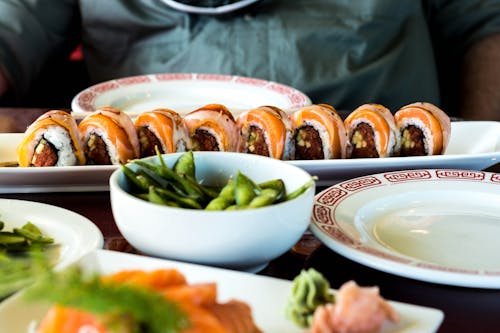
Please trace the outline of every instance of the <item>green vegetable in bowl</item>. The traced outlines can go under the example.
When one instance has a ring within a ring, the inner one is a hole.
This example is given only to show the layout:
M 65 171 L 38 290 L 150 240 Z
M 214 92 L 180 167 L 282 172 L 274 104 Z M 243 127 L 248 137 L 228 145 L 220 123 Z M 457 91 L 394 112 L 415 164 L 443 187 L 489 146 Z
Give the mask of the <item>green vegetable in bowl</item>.
M 121 166 L 123 172 L 132 188 L 131 193 L 139 198 L 149 201 L 156 204 L 193 209 L 218 210 L 226 210 L 245 209 L 262 207 L 293 199 L 299 196 L 314 184 L 315 176 L 293 192 L 287 193 L 283 179 L 275 179 L 257 184 L 245 174 L 238 172 L 235 178 L 228 179 L 226 184 L 219 189 L 201 184 L 195 178 L 195 163 L 192 150 L 180 155 L 173 167 L 169 168 L 163 160 L 162 155 L 158 153 L 159 164 L 142 160 L 135 160 L 131 162 L 136 165 L 135 170 L 125 164 Z

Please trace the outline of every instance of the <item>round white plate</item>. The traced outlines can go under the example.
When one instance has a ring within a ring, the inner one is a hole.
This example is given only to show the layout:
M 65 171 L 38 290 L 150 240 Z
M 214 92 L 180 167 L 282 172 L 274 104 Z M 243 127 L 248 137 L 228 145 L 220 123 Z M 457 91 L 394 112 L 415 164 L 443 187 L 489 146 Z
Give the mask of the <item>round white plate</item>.
M 81 257 L 95 249 L 102 248 L 103 244 L 103 236 L 97 226 L 88 219 L 74 212 L 58 207 L 41 203 L 21 200 L 5 199 L 0 199 L 0 220 L 5 223 L 4 230 L 11 230 L 16 227 L 22 227 L 26 222 L 31 222 L 37 226 L 42 232 L 46 236 L 54 238 L 54 244 L 60 245 L 59 252 L 59 257 L 54 268 L 61 269 L 79 260 Z
M 310 99 L 303 93 L 291 87 L 274 82 L 253 78 L 225 75 L 211 74 L 167 73 L 128 77 L 104 82 L 90 87 L 77 94 L 72 101 L 72 110 L 75 116 L 82 116 L 104 106 L 112 106 L 123 110 L 129 114 L 134 115 L 156 108 L 169 108 L 183 114 L 210 103 L 216 103 L 226 105 L 235 115 L 245 110 L 263 105 L 272 105 L 287 110 L 295 109 L 311 104 Z
M 444 169 L 422 169 L 390 172 L 366 176 L 342 182 L 323 191 L 316 196 L 311 227 L 313 233 L 327 246 L 338 253 L 361 264 L 393 274 L 425 281 L 467 287 L 500 288 L 500 174 L 477 171 Z

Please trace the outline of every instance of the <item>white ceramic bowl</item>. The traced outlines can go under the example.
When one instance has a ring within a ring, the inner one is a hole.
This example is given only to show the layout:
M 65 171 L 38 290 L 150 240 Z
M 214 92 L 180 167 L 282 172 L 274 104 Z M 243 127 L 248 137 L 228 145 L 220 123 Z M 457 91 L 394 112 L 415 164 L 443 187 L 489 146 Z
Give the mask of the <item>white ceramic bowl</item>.
M 110 192 L 113 215 L 120 232 L 132 246 L 146 254 L 154 256 L 196 263 L 249 271 L 257 271 L 265 266 L 268 262 L 289 250 L 300 238 L 309 225 L 313 206 L 315 189 L 312 185 L 307 191 L 294 199 L 262 208 L 233 211 L 209 211 L 162 206 L 139 199 L 128 193 L 127 181 L 122 171 L 118 169 L 110 176 Z M 257 183 L 273 179 L 280 178 L 284 181 L 288 193 L 296 189 L 311 179 L 311 175 L 300 168 L 286 162 L 251 154 L 219 152 L 194 152 L 197 179 L 207 184 L 224 184 L 231 175 L 235 176 L 239 170 Z M 163 154 L 164 161 L 171 167 L 180 154 Z M 130 163 L 131 169 L 136 166 Z M 158 159 L 154 157 L 148 159 Z

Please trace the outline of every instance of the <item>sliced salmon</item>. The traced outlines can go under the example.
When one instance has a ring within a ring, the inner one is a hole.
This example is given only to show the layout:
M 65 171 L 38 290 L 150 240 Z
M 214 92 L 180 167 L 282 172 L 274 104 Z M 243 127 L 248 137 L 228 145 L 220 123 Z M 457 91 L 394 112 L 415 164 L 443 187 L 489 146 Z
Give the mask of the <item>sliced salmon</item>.
M 228 108 L 220 104 L 208 104 L 185 115 L 183 119 L 188 131 L 193 150 L 224 151 L 236 151 L 238 143 L 238 134 L 235 120 Z
M 386 157 L 396 155 L 399 150 L 399 136 L 398 136 L 394 118 L 389 109 L 379 104 L 365 104 L 360 106 L 350 113 L 344 121 L 350 146 L 350 157 L 354 158 L 359 157 Z
M 347 135 L 344 123 L 333 106 L 325 104 L 319 104 L 304 107 L 294 112 L 290 115 L 295 131 L 294 137 L 295 143 L 295 159 L 323 159 L 346 158 L 347 154 Z
M 180 115 L 176 112 L 169 109 L 162 108 L 141 113 L 134 121 L 139 137 L 139 141 L 141 153 L 141 157 L 151 156 L 156 154 L 154 146 L 158 141 L 160 153 L 171 153 L 180 151 L 184 151 L 190 148 L 188 132 Z M 155 137 L 150 137 L 151 134 Z
M 401 156 L 439 155 L 444 153 L 449 140 L 449 134 L 451 131 L 451 124 L 448 116 L 441 109 L 430 103 L 414 103 L 401 107 L 395 114 L 396 124 L 401 135 Z
M 236 121 L 240 135 L 239 151 L 246 153 L 256 154 L 278 159 L 290 159 L 289 147 L 291 143 L 291 128 L 288 117 L 285 112 L 278 108 L 269 106 L 262 106 L 257 108 L 245 111 L 239 115 Z

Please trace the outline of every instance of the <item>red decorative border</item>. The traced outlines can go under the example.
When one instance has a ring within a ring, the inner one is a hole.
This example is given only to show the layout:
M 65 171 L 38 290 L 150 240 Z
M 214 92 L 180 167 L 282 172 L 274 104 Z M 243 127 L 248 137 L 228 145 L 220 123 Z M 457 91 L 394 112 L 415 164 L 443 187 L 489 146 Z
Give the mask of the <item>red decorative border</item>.
M 500 183 L 500 174 L 496 173 L 494 173 L 492 174 L 490 179 L 492 183 Z
M 456 170 L 436 170 L 436 177 L 442 179 L 457 179 L 474 180 L 483 181 L 485 178 L 485 173 L 483 172 L 478 171 Z
M 330 213 L 331 213 L 330 209 L 324 206 L 316 205 L 314 206 L 313 207 L 313 214 L 312 212 L 315 221 L 326 224 L 334 225 L 335 223 Z
M 358 178 L 348 181 L 343 182 L 338 185 L 339 186 L 351 192 L 370 187 L 382 184 L 381 180 L 376 177 L 372 176 L 368 176 L 366 177 Z
M 192 74 L 186 73 L 165 73 L 161 74 L 157 74 L 153 76 L 159 81 L 163 81 L 182 80 L 191 80 L 193 76 Z
M 331 188 L 320 194 L 316 197 L 316 201 L 321 204 L 333 206 L 337 202 L 348 194 L 348 192 L 337 187 L 331 187 Z
M 408 181 L 419 180 L 430 179 L 432 178 L 432 174 L 427 170 L 412 170 L 408 171 L 402 171 L 390 173 L 387 173 L 383 175 L 386 180 L 392 183 L 403 182 Z
M 150 82 L 153 80 L 148 76 L 133 76 L 135 77 L 130 77 L 118 79 L 116 81 L 119 85 L 123 85 L 124 86 L 137 84 Z
M 338 226 L 334 225 L 315 225 L 332 238 L 350 247 L 354 247 L 361 244 L 357 242 L 344 233 Z

